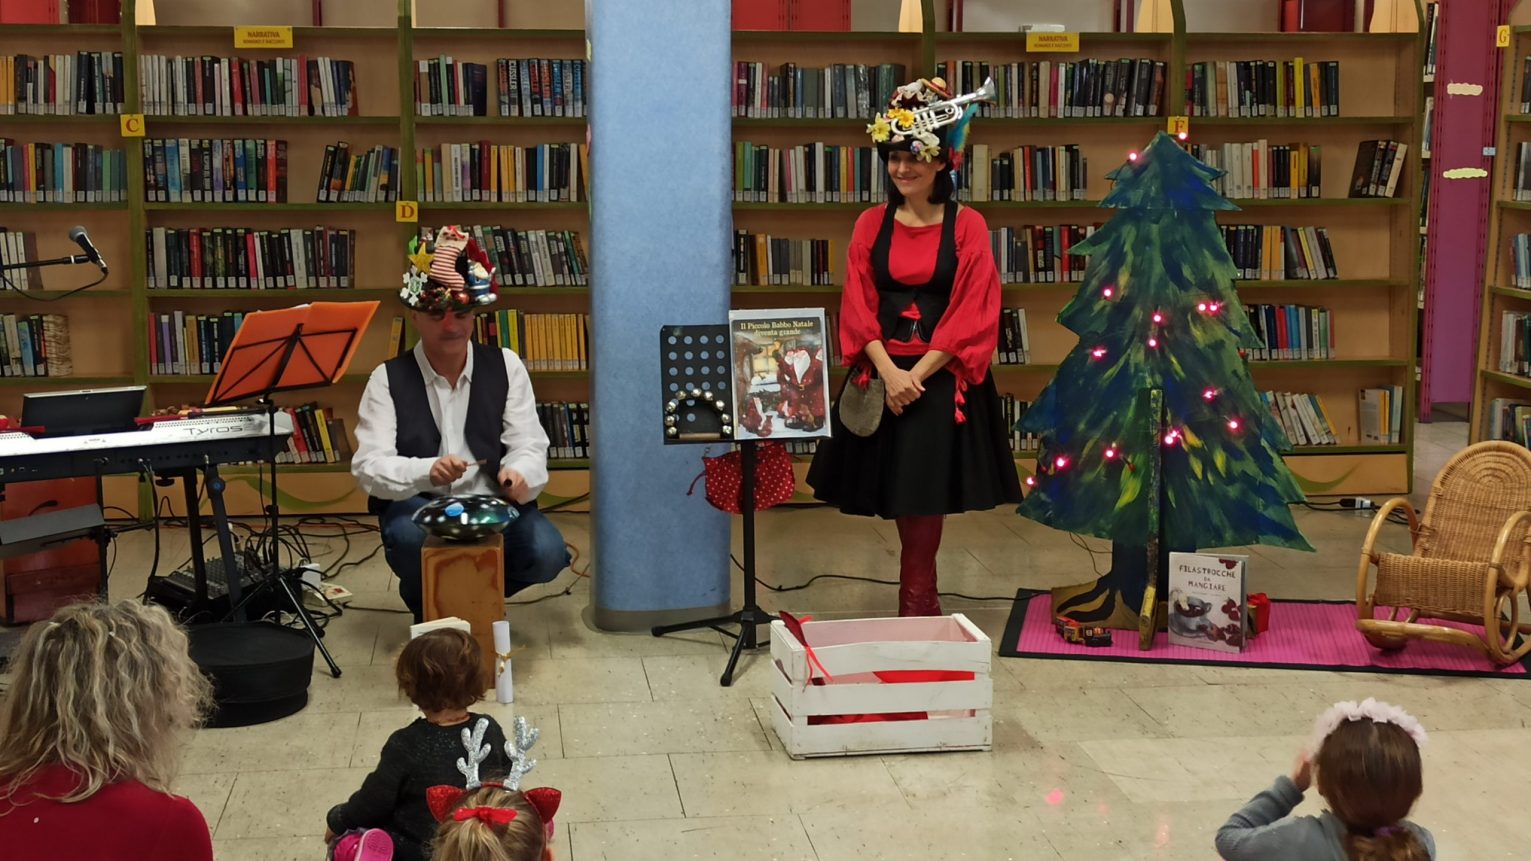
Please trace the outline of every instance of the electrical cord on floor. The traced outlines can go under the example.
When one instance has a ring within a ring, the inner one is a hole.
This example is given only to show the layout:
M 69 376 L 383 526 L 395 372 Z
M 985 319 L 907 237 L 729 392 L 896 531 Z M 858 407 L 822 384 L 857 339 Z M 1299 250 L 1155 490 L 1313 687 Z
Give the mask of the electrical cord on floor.
M 772 592 L 779 594 L 805 590 L 821 579 L 843 580 L 870 583 L 875 585 L 900 586 L 900 582 L 856 575 L 820 574 L 813 577 L 803 583 L 790 586 L 776 586 L 756 576 L 756 583 Z M 1013 599 L 1014 595 L 1002 596 L 970 596 L 960 592 L 937 592 L 940 597 L 950 597 L 976 601 L 1007 601 Z M 743 572 L 743 567 L 737 558 L 730 554 L 730 558 L 736 568 Z

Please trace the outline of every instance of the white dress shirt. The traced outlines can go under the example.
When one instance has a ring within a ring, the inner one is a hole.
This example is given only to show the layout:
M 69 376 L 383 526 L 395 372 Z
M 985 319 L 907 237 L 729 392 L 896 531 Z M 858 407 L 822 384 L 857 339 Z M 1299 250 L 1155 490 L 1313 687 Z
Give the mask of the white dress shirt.
M 529 486 L 517 503 L 535 499 L 548 483 L 547 456 L 549 440 L 539 421 L 529 375 L 519 355 L 508 349 L 501 349 L 508 379 L 508 389 L 502 417 L 500 438 L 507 451 L 502 461 L 478 467 L 467 443 L 464 428 L 474 372 L 474 352 L 470 347 L 467 360 L 456 387 L 432 368 L 419 343 L 412 351 L 421 371 L 432 416 L 441 438 L 440 449 L 434 457 L 408 457 L 399 455 L 396 448 L 396 413 L 385 365 L 379 365 L 370 376 L 358 408 L 357 443 L 350 469 L 364 493 L 383 499 L 403 499 L 422 493 L 499 495 L 498 472 L 502 467 L 517 471 Z M 462 477 L 449 486 L 432 485 L 429 471 L 437 458 L 452 453 L 470 464 Z

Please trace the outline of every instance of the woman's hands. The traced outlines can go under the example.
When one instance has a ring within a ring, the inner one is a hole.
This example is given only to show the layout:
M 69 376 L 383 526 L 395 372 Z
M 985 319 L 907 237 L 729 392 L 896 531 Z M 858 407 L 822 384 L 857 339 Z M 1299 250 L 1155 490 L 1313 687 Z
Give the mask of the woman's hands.
M 890 410 L 896 415 L 901 415 L 904 409 L 918 399 L 924 391 L 923 381 L 913 373 L 896 367 L 896 365 L 880 372 L 885 388 L 885 401 Z

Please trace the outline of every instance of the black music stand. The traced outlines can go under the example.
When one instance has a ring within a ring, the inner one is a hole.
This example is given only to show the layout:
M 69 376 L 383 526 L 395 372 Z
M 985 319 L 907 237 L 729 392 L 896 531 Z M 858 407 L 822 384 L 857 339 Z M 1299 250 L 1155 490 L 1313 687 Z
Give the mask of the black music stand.
M 711 392 L 714 401 L 724 402 L 722 411 L 699 404 L 665 411 L 676 420 L 673 425 L 666 424 L 665 444 L 732 443 L 732 433 L 726 433 L 720 414 L 733 415 L 733 395 L 729 368 L 731 364 L 728 325 L 701 325 L 697 326 L 666 326 L 661 329 L 661 370 L 665 402 L 693 400 L 693 391 Z M 776 619 L 757 604 L 755 533 L 754 522 L 756 441 L 738 441 L 742 471 L 740 497 L 743 539 L 743 604 L 740 610 L 724 616 L 652 627 L 654 636 L 707 627 L 736 640 L 719 685 L 730 686 L 742 650 L 760 648 L 757 628 Z M 738 625 L 738 634 L 727 629 L 723 625 Z
M 341 303 L 323 302 L 249 314 L 223 356 L 221 368 L 205 401 L 211 407 L 253 398 L 266 410 L 268 424 L 272 496 L 266 511 L 270 521 L 271 549 L 266 575 L 248 595 L 239 596 L 237 571 L 226 571 L 233 616 L 239 619 L 245 605 L 266 589 L 276 588 L 291 606 L 328 665 L 333 676 L 338 678 L 342 672 L 322 642 L 322 634 L 307 610 L 292 583 L 293 571 L 281 569 L 279 541 L 280 522 L 275 427 L 278 408 L 273 399 L 274 393 L 324 387 L 336 382 L 345 372 L 378 305 L 378 301 Z M 221 494 L 215 500 L 215 506 L 221 506 Z

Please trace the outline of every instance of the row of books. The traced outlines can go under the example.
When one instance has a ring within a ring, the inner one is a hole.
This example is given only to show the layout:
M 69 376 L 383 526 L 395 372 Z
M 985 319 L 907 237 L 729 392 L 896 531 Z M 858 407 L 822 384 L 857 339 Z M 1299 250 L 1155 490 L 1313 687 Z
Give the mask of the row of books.
M 1002 307 L 999 328 L 999 337 L 991 364 L 1002 365 L 1016 365 L 1030 363 L 1031 348 L 1025 308 Z
M 1299 143 L 1271 145 L 1266 139 L 1256 141 L 1207 145 L 1193 144 L 1190 148 L 1191 154 L 1207 165 L 1225 171 L 1224 175 L 1213 182 L 1213 187 L 1225 197 L 1235 199 L 1278 199 L 1319 198 L 1322 184 L 1322 146 Z
M 1250 224 L 1219 225 L 1226 246 L 1242 280 L 1316 280 L 1339 278 L 1331 241 L 1326 227 Z
M 1401 442 L 1404 419 L 1403 415 L 1404 395 L 1402 386 L 1391 385 L 1364 389 L 1359 393 L 1358 430 L 1362 444 L 1397 444 Z
M 1356 159 L 1350 187 L 1349 196 L 1353 198 L 1395 198 L 1399 188 L 1408 150 L 1408 143 L 1391 140 L 1367 140 L 1358 144 Z
M 333 407 L 321 407 L 317 403 L 312 402 L 296 407 L 281 408 L 292 420 L 294 432 L 288 441 L 285 451 L 278 453 L 277 463 L 306 464 L 338 463 L 349 460 L 352 454 L 352 447 L 343 419 L 335 416 Z
M 287 141 L 270 139 L 145 138 L 142 143 L 145 199 L 150 202 L 287 202 Z
M 1531 290 L 1531 234 L 1522 233 L 1514 235 L 1511 241 L 1511 253 L 1514 272 L 1511 286 L 1525 290 Z
M 834 284 L 832 269 L 838 253 L 829 239 L 798 239 L 753 233 L 736 229 L 733 251 L 734 285 L 801 285 L 828 286 Z
M 1004 283 L 1061 283 L 1081 281 L 1088 258 L 1070 253 L 1070 248 L 1096 231 L 1097 225 L 1064 224 L 1060 225 L 1033 225 L 990 229 L 990 238 L 997 267 Z
M 830 145 L 821 142 L 785 148 L 770 147 L 736 140 L 734 166 L 735 201 L 746 202 L 826 203 L 882 200 L 886 197 L 887 174 L 875 147 Z
M 504 117 L 585 117 L 588 103 L 588 65 L 586 60 L 530 58 L 522 59 L 500 58 L 495 61 L 498 115 Z M 447 55 L 435 58 L 417 60 L 414 81 L 415 111 L 419 116 L 487 116 L 489 102 L 488 65 L 458 61 Z
M 244 227 L 171 228 L 155 227 L 145 230 L 147 271 L 146 284 L 149 289 L 244 289 L 267 290 L 353 287 L 356 255 L 356 230 L 320 227 L 266 230 Z
M 398 148 L 379 144 L 365 150 L 353 151 L 349 143 L 342 141 L 326 146 L 316 188 L 316 202 L 385 202 L 397 200 L 401 184 L 399 154 Z
M 66 316 L 57 314 L 24 314 L 0 313 L 0 376 L 16 377 L 71 376 L 73 372 L 68 320 Z
M 945 61 L 937 64 L 937 71 L 961 93 L 975 92 L 990 76 L 995 82 L 997 95 L 995 103 L 980 105 L 980 115 L 1016 118 L 1154 117 L 1160 115 L 1168 64 L 1151 58 L 1125 58 L 1115 59 L 1085 58 L 1080 60 L 997 63 L 969 60 Z
M 836 64 L 826 67 L 810 67 L 787 63 L 773 69 L 763 62 L 739 61 L 735 63 L 735 80 L 732 100 L 733 116 L 752 118 L 868 118 L 885 109 L 897 88 L 907 82 L 905 66 L 901 64 Z
M 416 150 L 415 164 L 421 197 L 425 202 L 576 202 L 588 198 L 588 149 L 584 144 L 552 143 L 526 147 L 484 142 L 449 144 Z
M 122 113 L 124 100 L 121 52 L 81 52 L 71 54 L 29 55 L 25 54 L 0 56 L 0 115 L 22 114 L 43 115 L 81 115 Z
M 1520 114 L 1531 114 L 1531 55 L 1526 55 L 1522 61 L 1522 72 L 1520 94 L 1518 100 Z
M 1290 60 L 1239 60 L 1195 62 L 1187 69 L 1186 108 L 1190 116 L 1311 118 L 1340 116 L 1341 99 L 1340 63 L 1336 61 L 1307 61 L 1299 57 Z
M 38 254 L 35 234 L 23 231 L 12 231 L 0 226 L 0 264 L 13 265 L 41 260 Z M 3 272 L 5 289 L 28 290 L 44 289 L 43 275 L 46 269 L 28 267 L 10 269 Z
M 1010 446 L 1012 453 L 1034 452 L 1040 450 L 1040 437 L 1033 433 L 1020 431 L 1017 427 L 1031 405 L 1030 401 L 1022 400 L 1010 394 L 1002 394 L 1000 398 L 1001 410 L 1005 425 L 1009 430 Z
M 1339 441 L 1334 431 L 1332 422 L 1321 398 L 1315 394 L 1267 391 L 1260 391 L 1259 396 L 1290 442 L 1297 446 L 1311 446 L 1338 445 Z
M 1433 80 L 1437 71 L 1438 45 L 1438 38 L 1440 23 L 1440 2 L 1431 2 L 1426 4 L 1426 51 L 1423 69 L 1423 73 L 1426 80 Z
M 1523 446 L 1531 447 L 1531 401 L 1503 398 L 1490 399 L 1484 418 L 1486 438 L 1514 442 Z
M 1253 349 L 1249 358 L 1256 361 L 1316 360 L 1333 358 L 1334 335 L 1331 312 L 1327 308 L 1301 305 L 1256 303 L 1246 305 L 1245 310 L 1256 335 L 1264 346 Z
M 153 116 L 357 116 L 358 106 L 354 61 L 304 56 L 255 59 L 240 57 L 146 55 L 139 57 L 139 77 L 143 113 Z
M 964 169 L 957 174 L 957 198 L 964 201 L 1061 201 L 1086 199 L 1088 183 L 1088 159 L 1084 157 L 1078 145 L 1040 146 L 1025 145 L 1009 150 L 999 150 L 984 144 L 972 144 L 964 150 Z
M 247 312 L 231 310 L 215 313 L 200 314 L 177 310 L 170 312 L 155 312 L 148 315 L 148 348 L 151 373 L 155 375 L 198 375 L 215 374 L 221 369 L 223 355 L 244 321 Z
M 540 423 L 549 440 L 548 458 L 556 459 L 590 458 L 590 404 L 586 402 L 544 402 L 535 404 Z
M 520 230 L 497 225 L 464 225 L 463 229 L 471 234 L 494 262 L 496 279 L 502 287 L 524 287 L 585 286 L 589 284 L 589 266 L 581 235 L 577 232 L 539 229 Z
M 517 353 L 530 371 L 583 371 L 589 368 L 588 314 L 574 313 L 528 313 L 513 309 L 501 309 L 476 316 L 474 339 L 481 343 L 508 348 Z
M 1500 322 L 1499 370 L 1504 373 L 1531 378 L 1531 312 L 1515 311 L 1503 311 Z
M 1514 200 L 1518 202 L 1526 202 L 1531 201 L 1531 142 L 1521 142 L 1517 144 L 1515 173 Z
M 126 160 L 124 151 L 85 143 L 23 143 L 7 138 L 0 138 L 0 202 L 61 202 L 65 203 L 120 202 L 126 199 Z

